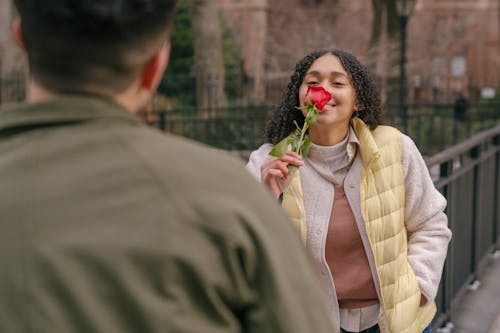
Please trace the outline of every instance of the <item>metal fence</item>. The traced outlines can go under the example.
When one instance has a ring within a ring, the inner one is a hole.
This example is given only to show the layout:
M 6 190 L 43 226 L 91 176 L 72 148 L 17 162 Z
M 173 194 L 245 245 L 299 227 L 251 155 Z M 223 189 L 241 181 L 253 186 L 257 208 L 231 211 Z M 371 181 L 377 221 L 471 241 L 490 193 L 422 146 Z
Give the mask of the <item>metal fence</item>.
M 149 118 L 149 123 L 167 132 L 187 137 L 226 150 L 253 150 L 263 143 L 262 135 L 265 124 L 272 111 L 273 106 L 261 106 L 259 107 L 245 107 L 213 110 L 209 112 L 183 110 L 177 111 L 157 111 L 155 116 Z M 436 104 L 420 105 L 410 105 L 405 119 L 401 119 L 394 110 L 398 109 L 398 105 L 387 105 L 386 123 L 398 127 L 413 139 L 423 154 L 429 156 L 466 139 L 473 134 L 485 129 L 493 127 L 500 122 L 500 105 L 495 104 L 487 107 L 477 105 L 472 108 L 468 117 L 463 121 L 455 118 L 452 105 L 446 104 Z
M 263 131 L 266 123 L 275 106 L 269 105 L 247 107 L 243 106 L 220 109 L 203 110 L 190 108 L 167 111 L 158 106 L 144 115 L 144 119 L 151 125 L 164 131 L 193 139 L 225 150 L 242 151 L 250 151 L 255 149 L 263 143 Z M 410 136 L 416 143 L 423 154 L 429 156 L 463 140 L 480 131 L 494 126 L 500 122 L 500 104 L 483 102 L 470 105 L 468 116 L 463 120 L 457 119 L 454 114 L 452 104 L 446 103 L 439 104 L 435 103 L 429 104 L 422 103 L 405 105 L 406 111 L 402 119 L 399 114 L 400 104 L 388 104 L 385 109 L 386 117 L 386 123 L 397 127 Z M 22 101 L 25 96 L 25 74 L 20 72 L 14 72 L 0 78 L 0 104 L 9 102 Z
M 500 212 L 500 124 L 495 127 L 477 134 L 463 142 L 438 153 L 427 160 L 427 164 L 434 178 L 436 186 L 447 199 L 447 214 L 453 235 L 443 273 L 442 281 L 437 296 L 438 311 L 435 326 L 438 327 L 449 321 L 455 320 L 451 316 L 452 310 L 460 301 L 467 290 L 474 283 L 488 259 L 499 248 Z
M 484 102 L 472 104 L 464 118 L 456 116 L 453 104 L 415 104 L 409 105 L 409 111 L 405 119 L 401 119 L 398 115 L 399 106 L 396 104 L 387 105 L 387 123 L 397 127 L 413 139 L 423 154 L 428 156 L 439 152 L 446 148 L 463 141 L 470 137 L 474 134 L 484 130 L 495 126 L 500 123 L 500 103 L 496 102 L 489 102 Z
M 2 75 L 0 78 L 0 104 L 14 102 L 18 102 L 24 100 L 26 92 L 25 81 L 24 73 L 18 72 L 14 72 L 8 75 Z
M 149 123 L 153 126 L 157 127 L 163 131 L 193 139 L 221 149 L 230 150 L 239 150 L 241 151 L 255 149 L 262 143 L 263 131 L 272 107 L 261 106 L 257 107 L 228 108 L 209 111 L 199 110 L 195 112 L 192 110 L 181 110 L 173 112 L 159 111 L 157 116 L 150 119 Z

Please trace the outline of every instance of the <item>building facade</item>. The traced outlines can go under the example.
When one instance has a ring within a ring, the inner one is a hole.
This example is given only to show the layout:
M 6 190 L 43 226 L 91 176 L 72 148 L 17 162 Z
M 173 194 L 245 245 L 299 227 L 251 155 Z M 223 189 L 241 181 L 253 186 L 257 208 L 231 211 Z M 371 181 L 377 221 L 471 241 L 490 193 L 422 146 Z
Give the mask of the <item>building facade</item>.
M 384 11 L 376 20 L 372 1 L 366 0 L 217 0 L 217 4 L 240 48 L 243 61 L 246 100 L 261 103 L 275 103 L 280 100 L 283 90 L 297 61 L 312 50 L 339 48 L 353 53 L 376 74 L 384 100 L 396 102 L 397 96 L 400 60 L 400 35 L 387 33 L 388 12 Z M 408 102 L 451 102 L 459 92 L 473 100 L 500 93 L 500 0 L 416 0 L 407 27 L 407 57 L 406 66 Z M 23 83 L 26 76 L 26 62 L 12 39 L 10 32 L 10 23 L 14 14 L 12 2 L 8 0 L 0 0 L 0 101 L 19 99 L 24 87 Z M 374 29 L 382 32 L 374 39 Z M 392 2 L 377 0 L 376 4 Z
M 489 88 L 500 89 L 500 27 L 499 23 L 500 13 L 499 1 L 495 0 L 419 0 L 409 26 L 409 39 L 413 41 L 409 46 L 407 71 L 414 98 L 428 100 L 436 99 L 442 101 L 452 101 L 459 92 L 474 100 L 481 98 L 481 92 Z
M 241 48 L 244 65 L 254 96 L 263 96 L 266 101 L 277 102 L 296 61 L 312 50 L 338 48 L 351 52 L 370 68 L 378 79 L 385 100 L 396 101 L 400 59 L 400 34 L 387 34 L 387 12 L 382 13 L 379 29 L 383 32 L 374 40 L 373 35 L 375 14 L 370 0 L 218 0 L 219 8 L 232 29 Z M 500 0 L 416 0 L 407 28 L 406 71 L 408 98 L 410 102 L 449 102 L 460 92 L 472 99 L 478 99 L 484 89 L 500 90 Z

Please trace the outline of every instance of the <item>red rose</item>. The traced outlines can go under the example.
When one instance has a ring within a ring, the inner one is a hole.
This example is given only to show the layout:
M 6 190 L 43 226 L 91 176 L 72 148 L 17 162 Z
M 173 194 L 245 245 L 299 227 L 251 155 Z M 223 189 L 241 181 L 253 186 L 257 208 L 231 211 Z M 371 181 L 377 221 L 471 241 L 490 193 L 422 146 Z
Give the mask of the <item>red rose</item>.
M 321 86 L 313 86 L 309 85 L 308 88 L 305 98 L 305 105 L 307 105 L 307 101 L 310 100 L 313 105 L 320 111 L 323 111 L 324 106 L 326 105 L 331 98 L 331 94 Z
M 295 124 L 297 128 L 290 134 L 278 143 L 274 145 L 269 155 L 276 157 L 280 157 L 286 154 L 289 149 L 301 155 L 305 159 L 308 155 L 311 144 L 311 139 L 307 135 L 307 131 L 310 125 L 315 122 L 318 114 L 321 111 L 331 98 L 331 94 L 326 90 L 319 86 L 311 86 L 309 85 L 306 93 L 304 106 L 296 108 L 306 113 L 303 125 L 301 129 L 295 121 Z M 291 165 L 288 166 L 290 172 L 294 172 L 298 167 Z

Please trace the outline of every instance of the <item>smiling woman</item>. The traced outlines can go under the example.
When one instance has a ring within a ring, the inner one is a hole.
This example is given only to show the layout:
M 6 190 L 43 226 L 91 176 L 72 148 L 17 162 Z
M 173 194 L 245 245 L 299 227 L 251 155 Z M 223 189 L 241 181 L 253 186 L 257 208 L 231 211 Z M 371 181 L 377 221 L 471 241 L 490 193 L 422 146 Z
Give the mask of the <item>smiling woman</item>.
M 379 95 L 368 71 L 353 55 L 339 50 L 313 52 L 299 61 L 279 107 L 273 115 L 265 130 L 266 143 L 252 154 L 246 168 L 271 191 L 275 198 L 282 198 L 282 207 L 293 222 L 319 268 L 319 277 L 332 318 L 340 332 L 421 333 L 427 329 L 435 313 L 434 302 L 451 233 L 447 226 L 447 218 L 443 211 L 447 202 L 434 187 L 422 157 L 412 140 L 394 128 L 381 125 L 382 115 Z M 310 147 L 308 156 L 289 151 L 281 156 L 269 156 L 272 147 L 298 128 L 308 124 L 308 116 L 300 106 L 307 104 L 310 88 L 324 90 L 331 96 L 307 131 Z

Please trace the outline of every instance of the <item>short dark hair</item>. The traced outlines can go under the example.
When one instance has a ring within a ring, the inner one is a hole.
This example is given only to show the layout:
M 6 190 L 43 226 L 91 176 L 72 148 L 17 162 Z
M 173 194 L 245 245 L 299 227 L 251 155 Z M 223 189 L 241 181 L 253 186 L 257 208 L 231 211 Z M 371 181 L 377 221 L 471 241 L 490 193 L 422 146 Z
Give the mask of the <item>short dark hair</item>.
M 128 87 L 140 70 L 168 38 L 173 21 L 177 0 L 52 0 L 48 1 L 34 0 L 14 0 L 20 16 L 25 48 L 28 54 L 28 60 L 33 78 L 48 89 L 64 93 L 117 93 Z
M 340 50 L 319 50 L 311 53 L 302 58 L 296 65 L 295 70 L 291 76 L 289 83 L 283 94 L 282 102 L 273 113 L 265 128 L 264 135 L 265 142 L 275 144 L 290 134 L 296 128 L 294 121 L 301 127 L 304 122 L 304 117 L 301 111 L 296 108 L 299 104 L 299 88 L 307 71 L 314 61 L 325 54 L 331 54 L 339 58 L 341 63 L 348 74 L 355 91 L 356 103 L 359 109 L 355 114 L 367 124 L 372 130 L 383 122 L 381 101 L 379 92 L 374 81 L 367 68 L 360 63 L 355 56 L 347 52 Z

